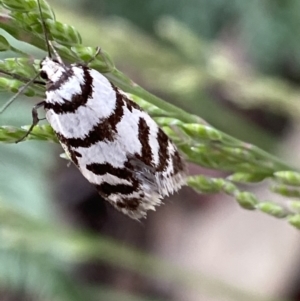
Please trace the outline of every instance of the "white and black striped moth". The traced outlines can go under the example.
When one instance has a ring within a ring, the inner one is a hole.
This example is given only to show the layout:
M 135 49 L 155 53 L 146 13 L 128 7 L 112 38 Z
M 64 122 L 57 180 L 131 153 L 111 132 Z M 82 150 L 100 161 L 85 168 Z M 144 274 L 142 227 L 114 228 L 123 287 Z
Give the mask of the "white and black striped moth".
M 37 1 L 49 54 L 40 64 L 40 75 L 46 82 L 46 99 L 33 108 L 33 124 L 31 129 L 38 123 L 37 108 L 43 106 L 46 112 L 46 118 L 52 127 L 65 151 L 86 179 L 95 186 L 100 195 L 117 209 L 135 220 L 145 217 L 148 210 L 155 210 L 155 206 L 160 205 L 164 197 L 180 189 L 185 182 L 185 164 L 176 147 L 150 116 L 99 72 L 82 64 L 65 64 L 53 47 L 48 35 L 39 0 Z M 55 58 L 51 56 L 51 48 Z

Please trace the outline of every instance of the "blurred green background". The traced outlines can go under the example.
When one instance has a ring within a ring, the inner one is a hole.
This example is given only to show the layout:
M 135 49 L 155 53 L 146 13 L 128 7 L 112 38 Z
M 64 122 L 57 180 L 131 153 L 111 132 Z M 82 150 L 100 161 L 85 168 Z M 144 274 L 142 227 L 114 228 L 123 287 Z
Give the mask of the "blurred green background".
M 3 204 L 0 209 L 0 275 L 1 299 L 6 300 L 213 300 L 299 300 L 299 233 L 289 226 L 256 213 L 245 212 L 223 196 L 200 196 L 188 189 L 183 190 L 141 223 L 133 222 L 107 206 L 74 167 L 67 167 L 67 162 L 58 156 L 62 151 L 59 145 L 30 141 L 15 145 L 0 145 L 0 196 Z M 296 0 L 279 1 L 275 0 L 191 0 L 165 1 L 53 0 L 48 3 L 53 6 L 58 20 L 75 26 L 82 36 L 84 45 L 101 47 L 109 53 L 118 68 L 144 88 L 166 100 L 192 113 L 200 116 L 215 127 L 244 141 L 255 144 L 272 153 L 279 155 L 294 166 L 299 166 L 300 141 L 297 134 L 300 114 L 299 96 L 300 68 L 300 2 Z M 20 97 L 1 117 L 1 124 L 22 125 L 31 123 L 31 108 L 35 101 Z M 43 53 L 22 43 L 11 41 L 34 57 L 43 58 Z M 224 174 L 190 166 L 190 173 Z M 1 100 L 5 101 L 10 95 L 2 93 Z M 260 194 L 260 186 L 252 188 Z

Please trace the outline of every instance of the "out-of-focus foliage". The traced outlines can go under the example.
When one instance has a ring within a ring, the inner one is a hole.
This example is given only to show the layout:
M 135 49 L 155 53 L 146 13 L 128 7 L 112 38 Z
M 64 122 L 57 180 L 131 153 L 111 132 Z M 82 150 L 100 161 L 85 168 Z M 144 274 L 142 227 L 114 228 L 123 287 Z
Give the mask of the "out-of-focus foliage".
M 216 296 L 227 296 L 232 300 L 267 301 L 284 301 L 277 299 L 272 299 L 251 295 L 237 288 L 229 287 L 225 284 L 216 280 L 205 277 L 200 274 L 180 268 L 167 262 L 147 255 L 106 238 L 92 235 L 88 233 L 64 229 L 53 223 L 46 223 L 42 220 L 33 218 L 21 211 L 5 206 L 0 201 L 0 288 L 8 288 L 23 292 L 22 300 L 31 295 L 36 297 L 40 300 L 89 301 L 96 300 L 121 300 L 143 301 L 158 300 L 131 295 L 124 292 L 118 293 L 109 288 L 83 285 L 75 276 L 71 276 L 71 271 L 74 266 L 93 260 L 109 263 L 113 266 L 125 268 L 138 274 L 158 280 L 162 283 L 170 281 L 182 286 L 195 289 L 202 293 L 205 291 Z
M 300 56 L 299 52 L 300 44 L 300 38 L 297 34 L 299 26 L 298 22 L 299 18 L 300 4 L 298 0 L 280 1 L 268 0 L 264 1 L 230 0 L 178 0 L 175 5 L 173 0 L 168 0 L 161 1 L 157 0 L 151 1 L 126 0 L 120 1 L 100 0 L 77 0 L 77 5 L 81 5 L 81 9 L 89 9 L 99 16 L 101 13 L 106 15 L 110 14 L 117 15 L 127 18 L 134 22 L 138 27 L 153 33 L 156 22 L 163 16 L 170 15 L 185 24 L 194 32 L 200 36 L 208 38 L 215 38 L 223 34 L 224 30 L 233 31 L 238 34 L 241 45 L 247 49 L 249 54 L 260 68 L 271 71 L 281 71 L 284 66 L 291 67 L 295 70 L 299 70 L 300 62 Z M 299 73 L 296 74 L 299 78 Z
M 47 179 L 45 171 L 49 169 L 53 161 L 53 157 L 48 155 L 52 148 L 51 145 L 47 146 L 39 142 L 25 143 L 22 148 L 15 145 L 1 145 L 0 160 L 0 196 L 1 200 L 20 208 L 25 211 L 34 215 L 41 216 L 48 218 L 51 211 L 49 204 L 51 199 L 50 192 L 50 188 L 47 184 Z M 27 114 L 30 113 L 30 107 L 21 103 L 15 108 L 13 112 L 9 111 L 5 114 L 1 116 L 1 123 L 7 124 L 12 122 L 16 125 L 21 125 L 28 122 Z M 7 94 L 2 94 L 4 99 L 10 96 Z

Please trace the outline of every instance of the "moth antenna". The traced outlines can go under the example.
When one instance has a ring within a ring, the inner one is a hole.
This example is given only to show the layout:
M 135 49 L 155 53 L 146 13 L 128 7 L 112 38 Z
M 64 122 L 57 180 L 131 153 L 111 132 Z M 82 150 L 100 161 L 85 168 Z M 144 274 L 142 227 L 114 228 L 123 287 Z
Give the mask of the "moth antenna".
M 40 15 L 43 29 L 46 41 L 47 49 L 49 58 L 53 57 L 52 56 L 51 54 L 51 50 L 52 50 L 58 62 L 63 66 L 65 66 L 65 65 L 62 60 L 49 38 L 49 33 L 48 33 L 45 21 L 43 17 L 43 15 L 41 7 L 40 0 L 37 0 L 39 12 L 40 12 Z
M 65 65 L 60 56 L 54 47 L 51 41 L 49 40 L 48 42 L 58 62 L 63 66 L 65 66 Z
M 33 78 L 29 81 L 22 87 L 20 88 L 18 92 L 5 103 L 0 109 L 0 114 L 1 114 L 13 103 L 15 99 L 27 89 L 36 79 L 37 78 L 39 77 L 39 73 L 37 73 L 34 78 Z
M 48 32 L 46 26 L 46 24 L 44 20 L 42 11 L 40 3 L 40 0 L 37 0 L 38 7 L 40 14 L 42 26 L 44 33 L 46 41 L 47 49 L 49 58 L 51 58 L 51 49 L 49 45 L 49 37 Z
M 4 70 L 0 69 L 0 73 L 7 75 L 14 79 L 16 79 L 25 83 L 29 82 L 31 79 L 21 76 L 17 74 L 14 74 Z M 34 80 L 33 83 L 36 84 L 45 86 L 47 84 L 43 81 L 37 80 Z

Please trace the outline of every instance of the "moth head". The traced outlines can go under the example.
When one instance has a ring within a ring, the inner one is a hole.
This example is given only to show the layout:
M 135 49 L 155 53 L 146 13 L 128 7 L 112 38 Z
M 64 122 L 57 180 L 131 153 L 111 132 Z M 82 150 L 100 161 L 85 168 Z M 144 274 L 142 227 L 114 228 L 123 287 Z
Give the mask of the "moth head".
M 62 64 L 58 62 L 58 60 L 47 57 L 43 59 L 40 64 L 40 76 L 47 81 L 54 83 L 58 81 L 65 72 L 65 68 Z

